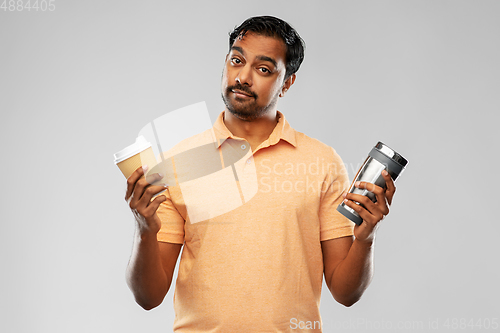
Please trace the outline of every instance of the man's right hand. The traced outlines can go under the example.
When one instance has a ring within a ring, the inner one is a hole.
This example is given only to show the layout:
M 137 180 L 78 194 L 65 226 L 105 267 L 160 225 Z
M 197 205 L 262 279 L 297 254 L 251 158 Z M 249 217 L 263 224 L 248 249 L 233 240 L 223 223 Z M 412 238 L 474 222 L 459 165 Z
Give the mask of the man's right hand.
M 127 180 L 127 188 L 125 198 L 129 205 L 133 213 L 138 224 L 139 232 L 152 233 L 156 234 L 160 230 L 161 222 L 156 212 L 161 203 L 167 199 L 165 195 L 160 195 L 151 201 L 152 197 L 158 193 L 165 190 L 167 186 L 166 184 L 152 185 L 150 184 L 162 179 L 163 175 L 157 173 L 152 175 L 148 175 L 148 178 L 143 177 L 144 173 L 147 169 L 147 165 L 144 170 L 142 166 L 135 170 Z

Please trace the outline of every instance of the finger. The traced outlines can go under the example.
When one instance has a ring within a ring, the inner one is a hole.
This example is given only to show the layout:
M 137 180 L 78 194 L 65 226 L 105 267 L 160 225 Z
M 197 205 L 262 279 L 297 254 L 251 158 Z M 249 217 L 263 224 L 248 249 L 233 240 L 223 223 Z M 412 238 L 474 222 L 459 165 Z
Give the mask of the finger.
M 383 188 L 372 183 L 362 181 L 358 181 L 355 183 L 355 187 L 362 189 L 365 189 L 375 194 L 380 193 L 382 194 L 384 192 L 384 188 Z
M 386 190 L 383 188 L 372 183 L 359 181 L 354 184 L 355 188 L 364 189 L 374 194 L 376 198 L 375 202 L 372 201 L 371 198 L 366 195 L 357 194 L 351 193 L 346 194 L 344 197 L 353 201 L 361 203 L 369 212 L 379 220 L 383 219 L 383 217 L 389 213 L 389 208 L 386 197 Z
M 160 185 L 155 183 L 160 181 L 164 176 L 162 173 L 154 173 L 152 174 L 147 174 L 145 178 L 147 182 L 148 183 L 152 185 Z
M 392 179 L 392 178 L 386 170 L 383 170 L 382 173 L 383 178 L 385 179 L 386 185 L 386 197 L 389 205 L 391 205 L 393 197 L 395 193 L 396 189 L 394 182 Z
M 147 196 L 143 201 L 142 198 L 149 187 L 152 186 L 145 178 L 140 178 L 135 184 L 132 195 L 129 199 L 129 207 L 132 209 L 139 209 L 147 207 L 148 201 L 155 194 L 161 191 L 158 188 L 166 189 L 165 188 L 162 183 L 161 186 L 156 185 L 153 190 L 149 190 L 155 193 Z M 154 174 L 153 177 L 155 177 L 159 180 L 162 179 L 162 175 L 158 174 Z
M 376 220 L 375 216 L 371 214 L 368 210 L 352 201 L 348 199 L 345 199 L 344 202 L 345 205 L 351 208 L 358 213 L 358 214 L 363 220 L 364 221 L 370 224 L 373 224 Z
M 166 189 L 168 185 L 164 184 L 160 184 L 162 185 L 149 185 L 145 190 L 138 203 L 138 209 L 142 208 L 146 208 L 151 204 L 153 196 L 157 195 L 158 193 L 162 192 Z
M 161 196 L 157 196 L 154 200 L 152 200 L 148 206 L 144 211 L 144 217 L 148 218 L 149 217 L 153 216 L 156 212 L 161 204 L 162 203 L 167 200 L 167 197 L 164 195 L 159 195 Z
M 128 201 L 132 194 L 134 190 L 137 181 L 143 176 L 145 172 L 148 168 L 147 164 L 138 168 L 131 174 L 127 180 L 127 187 L 126 191 L 125 200 Z
M 371 199 L 364 195 L 351 193 L 347 193 L 345 197 L 347 199 L 354 202 L 355 203 L 359 203 L 363 205 L 369 212 L 374 213 L 376 210 L 375 202 L 374 204 L 371 200 Z
M 347 199 L 354 202 L 356 205 L 356 202 L 362 204 L 362 208 L 368 211 L 374 218 L 373 222 L 377 222 L 381 220 L 388 214 L 389 210 L 386 203 L 385 198 L 380 199 L 375 204 L 371 199 L 366 196 L 358 194 L 349 193 L 344 197 Z
M 361 181 L 360 183 L 359 181 L 355 183 L 355 187 L 362 189 L 365 189 L 375 194 L 378 203 L 379 202 L 385 202 L 385 189 L 372 183 L 366 182 Z
M 143 177 L 137 181 L 133 192 L 133 196 L 139 200 L 140 200 L 143 195 L 145 190 L 154 183 L 162 179 L 163 175 L 159 173 L 155 173 L 155 174 L 148 175 L 147 178 Z M 154 184 L 157 185 L 161 185 L 159 184 Z
M 371 213 L 377 216 L 381 215 L 383 217 L 389 213 L 389 209 L 386 196 L 386 189 L 367 182 L 362 182 L 356 187 L 366 189 L 371 192 L 375 194 L 376 198 L 376 204 L 372 206 L 367 207 Z

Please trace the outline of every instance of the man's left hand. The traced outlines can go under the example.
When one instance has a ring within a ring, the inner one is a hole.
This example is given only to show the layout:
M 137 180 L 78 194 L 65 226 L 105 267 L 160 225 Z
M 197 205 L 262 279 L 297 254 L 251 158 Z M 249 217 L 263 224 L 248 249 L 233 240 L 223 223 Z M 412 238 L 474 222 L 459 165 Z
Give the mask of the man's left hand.
M 381 173 L 386 183 L 386 189 L 367 182 L 356 182 L 354 186 L 361 189 L 365 189 L 375 194 L 377 201 L 373 202 L 366 196 L 350 193 L 344 193 L 344 203 L 358 213 L 363 220 L 363 224 L 355 226 L 354 231 L 355 238 L 359 241 L 370 243 L 374 241 L 376 230 L 378 227 L 379 223 L 389 212 L 389 207 L 391 204 L 396 189 L 393 181 L 390 175 L 385 170 Z M 363 206 L 356 204 L 356 202 L 362 204 Z

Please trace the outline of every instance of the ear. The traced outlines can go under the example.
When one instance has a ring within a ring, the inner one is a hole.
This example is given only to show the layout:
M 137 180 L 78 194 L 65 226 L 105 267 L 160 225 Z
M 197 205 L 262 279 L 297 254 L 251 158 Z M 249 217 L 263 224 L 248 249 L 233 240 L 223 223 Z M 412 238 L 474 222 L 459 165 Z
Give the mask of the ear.
M 294 73 L 286 80 L 285 81 L 281 89 L 281 91 L 279 95 L 280 97 L 284 97 L 285 94 L 294 83 L 296 78 L 296 74 Z

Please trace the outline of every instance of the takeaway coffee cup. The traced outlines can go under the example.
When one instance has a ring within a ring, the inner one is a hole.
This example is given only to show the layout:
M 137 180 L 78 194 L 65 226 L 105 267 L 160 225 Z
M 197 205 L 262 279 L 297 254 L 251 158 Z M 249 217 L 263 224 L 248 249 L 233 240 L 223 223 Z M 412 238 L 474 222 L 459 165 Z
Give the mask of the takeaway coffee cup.
M 147 165 L 150 169 L 156 165 L 157 163 L 154 153 L 152 149 L 151 143 L 147 141 L 143 136 L 138 136 L 134 144 L 133 144 L 114 154 L 114 161 L 126 178 L 129 178 L 134 171 L 141 166 Z
M 408 162 L 405 158 L 381 142 L 378 142 L 376 146 L 370 151 L 369 155 L 357 173 L 349 189 L 349 193 L 360 194 L 368 197 L 374 202 L 376 202 L 376 198 L 375 194 L 365 189 L 355 188 L 354 183 L 358 181 L 363 181 L 372 183 L 385 189 L 386 185 L 385 180 L 381 174 L 383 170 L 387 170 L 394 182 L 399 177 L 404 170 Z M 342 203 L 336 208 L 340 213 L 358 225 L 360 225 L 363 221 L 356 211 L 343 203 Z

